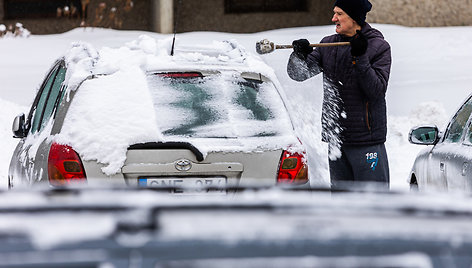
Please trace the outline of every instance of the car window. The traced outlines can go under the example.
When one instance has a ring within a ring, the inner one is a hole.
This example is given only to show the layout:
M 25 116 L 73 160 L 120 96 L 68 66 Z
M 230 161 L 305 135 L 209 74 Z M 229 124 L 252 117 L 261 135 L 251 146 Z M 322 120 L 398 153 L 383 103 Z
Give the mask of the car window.
M 41 89 L 39 99 L 36 104 L 36 106 L 32 109 L 34 109 L 34 113 L 32 117 L 32 125 L 31 132 L 34 133 L 38 131 L 40 127 L 42 115 L 46 106 L 51 87 L 52 87 L 58 69 L 56 66 L 49 74 L 47 79 L 43 85 Z
M 59 97 L 61 90 L 61 88 L 65 79 L 66 70 L 64 67 L 60 67 L 57 73 L 51 88 L 50 91 L 48 99 L 42 116 L 40 128 L 42 129 L 47 123 L 53 113 L 56 104 L 60 102 Z
M 238 82 L 240 90 L 238 91 L 237 96 L 236 103 L 242 106 L 252 113 L 255 120 L 267 121 L 272 118 L 270 110 L 261 103 L 258 99 L 259 88 L 262 83 L 256 80 L 245 79 L 245 81 Z
M 464 140 L 464 143 L 468 145 L 472 145 L 472 124 L 471 124 L 472 122 L 469 122 L 469 123 L 466 136 Z
M 456 143 L 461 141 L 461 138 L 464 131 L 463 131 L 470 116 L 472 111 L 472 98 L 471 98 L 462 106 L 451 121 L 449 127 L 445 136 L 445 141 Z
M 152 96 L 159 127 L 164 135 L 168 136 L 191 137 L 199 138 L 206 137 L 223 138 L 276 136 L 285 132 L 292 127 L 284 105 L 273 83 L 256 80 L 245 79 L 239 76 L 222 75 L 200 76 L 195 77 L 179 76 L 168 77 L 156 74 L 148 77 L 148 83 Z

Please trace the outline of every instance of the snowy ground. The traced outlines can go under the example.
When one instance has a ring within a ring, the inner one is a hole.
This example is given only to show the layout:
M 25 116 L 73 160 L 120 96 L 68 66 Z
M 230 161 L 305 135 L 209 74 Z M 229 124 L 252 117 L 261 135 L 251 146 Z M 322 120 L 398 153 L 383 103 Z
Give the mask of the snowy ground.
M 408 188 L 406 180 L 415 156 L 423 147 L 409 144 L 407 140 L 408 131 L 412 126 L 423 123 L 434 123 L 442 127 L 462 101 L 469 95 L 472 78 L 468 73 L 467 64 L 472 60 L 472 52 L 468 47 L 472 37 L 472 27 L 422 28 L 411 28 L 389 25 L 372 25 L 384 33 L 386 39 L 391 44 L 393 61 L 391 77 L 387 95 L 389 122 L 387 149 L 389 154 L 392 189 L 401 190 Z M 6 38 L 0 39 L 1 58 L 0 63 L 0 134 L 3 151 L 0 155 L 0 187 L 5 188 L 10 156 L 18 140 L 11 138 L 11 124 L 14 116 L 21 112 L 27 113 L 42 79 L 51 64 L 67 50 L 71 42 L 82 41 L 92 43 L 95 47 L 108 46 L 115 47 L 136 39 L 144 33 L 155 38 L 169 37 L 165 35 L 133 31 L 119 31 L 100 29 L 78 29 L 60 35 L 34 36 L 27 38 Z M 290 109 L 300 138 L 308 148 L 310 169 L 313 185 L 326 185 L 329 180 L 327 168 L 327 155 L 325 146 L 320 140 L 320 110 L 322 95 L 322 81 L 320 76 L 302 83 L 291 81 L 286 74 L 286 64 L 290 51 L 286 50 L 263 56 L 263 60 L 274 68 L 290 99 Z M 284 29 L 252 34 L 237 34 L 206 32 L 198 32 L 179 34 L 177 44 L 208 44 L 215 40 L 234 39 L 246 48 L 248 52 L 254 53 L 254 43 L 265 38 L 280 44 L 289 43 L 294 39 L 305 38 L 317 43 L 324 36 L 334 33 L 334 26 Z

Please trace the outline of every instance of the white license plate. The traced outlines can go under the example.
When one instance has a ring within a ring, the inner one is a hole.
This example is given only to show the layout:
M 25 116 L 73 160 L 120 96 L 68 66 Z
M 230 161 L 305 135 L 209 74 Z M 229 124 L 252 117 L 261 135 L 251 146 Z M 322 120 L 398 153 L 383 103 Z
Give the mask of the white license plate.
M 217 193 L 226 194 L 226 177 L 196 178 L 156 178 L 150 177 L 148 178 L 139 178 L 138 180 L 139 186 L 145 187 L 166 188 L 170 188 L 171 193 L 203 193 L 201 194 L 210 193 Z

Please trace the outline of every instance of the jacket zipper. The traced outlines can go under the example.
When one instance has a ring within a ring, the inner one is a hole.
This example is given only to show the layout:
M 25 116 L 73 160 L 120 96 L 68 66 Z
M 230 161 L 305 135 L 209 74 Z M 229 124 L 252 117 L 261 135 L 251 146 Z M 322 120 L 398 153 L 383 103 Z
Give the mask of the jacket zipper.
M 369 104 L 370 103 L 366 102 L 366 122 L 369 132 L 371 132 L 370 120 L 369 115 Z

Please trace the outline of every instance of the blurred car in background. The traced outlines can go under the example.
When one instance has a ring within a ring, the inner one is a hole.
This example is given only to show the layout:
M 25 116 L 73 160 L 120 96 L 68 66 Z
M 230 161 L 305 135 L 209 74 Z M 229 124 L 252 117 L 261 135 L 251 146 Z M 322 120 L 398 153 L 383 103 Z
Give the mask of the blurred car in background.
M 446 191 L 459 191 L 472 192 L 472 122 L 471 118 L 472 108 L 472 96 L 469 96 L 457 111 L 448 124 L 444 132 L 440 132 L 437 126 L 433 125 L 418 126 L 410 130 L 409 139 L 412 144 L 430 145 L 420 152 L 416 158 L 410 174 L 409 181 L 411 188 L 423 190 Z
M 173 57 L 168 54 L 168 43 L 161 44 L 155 40 L 143 37 L 135 43 L 116 49 L 104 49 L 98 52 L 86 45 L 76 45 L 51 68 L 38 92 L 29 114 L 16 117 L 13 124 L 13 133 L 20 141 L 12 157 L 9 172 L 9 187 L 42 183 L 59 186 L 78 182 L 116 184 L 147 187 L 151 186 L 176 188 L 241 186 L 246 185 L 274 185 L 279 184 L 308 185 L 308 172 L 304 157 L 305 151 L 295 134 L 279 83 L 271 69 L 260 60 L 247 54 L 236 43 L 220 42 L 208 48 L 177 50 Z
M 360 192 L 346 192 L 287 190 L 279 187 L 266 190 L 252 189 L 225 196 L 182 196 L 170 195 L 157 188 L 95 189 L 89 187 L 85 189 L 40 190 L 18 190 L 5 192 L 0 195 L 0 267 L 252 267 L 311 267 L 320 268 L 333 267 L 366 268 L 440 268 L 444 267 L 469 268 L 472 264 L 472 200 L 469 196 L 434 195 L 402 193 Z

